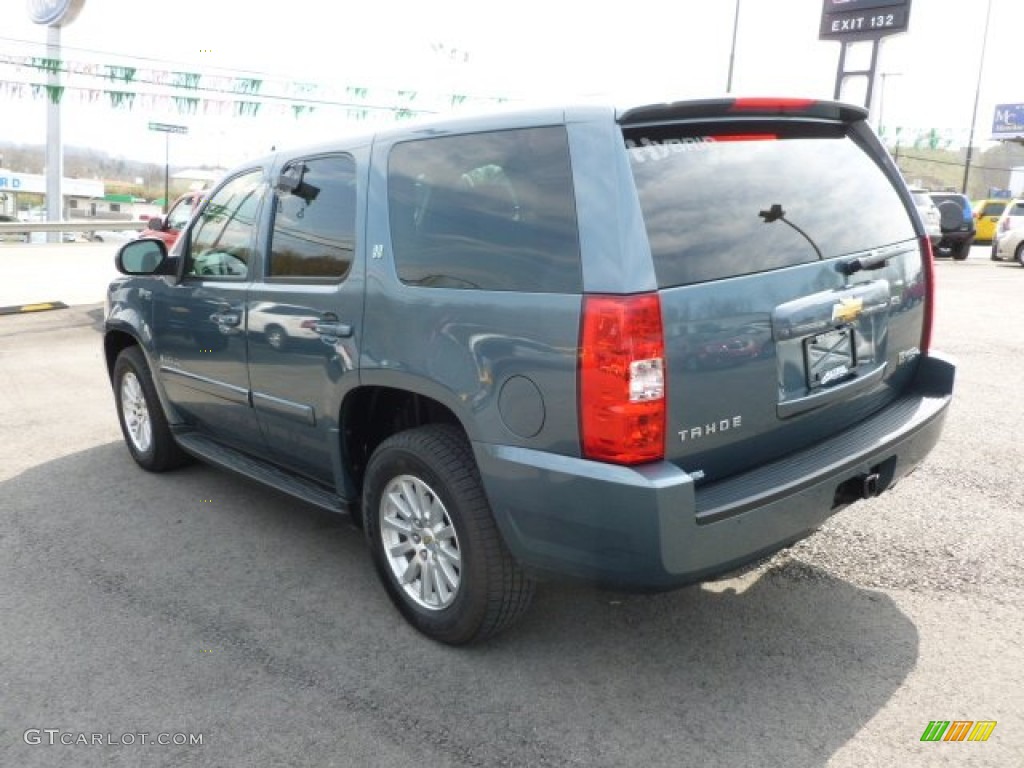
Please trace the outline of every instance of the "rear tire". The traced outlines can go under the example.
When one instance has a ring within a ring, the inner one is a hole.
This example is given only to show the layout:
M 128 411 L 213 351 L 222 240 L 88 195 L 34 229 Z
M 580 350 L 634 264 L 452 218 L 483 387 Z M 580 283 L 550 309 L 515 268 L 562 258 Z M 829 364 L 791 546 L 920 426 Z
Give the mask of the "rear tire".
M 363 495 L 364 526 L 374 562 L 391 600 L 415 628 L 432 639 L 454 646 L 482 641 L 512 624 L 528 608 L 535 588 L 508 551 L 492 515 L 469 444 L 459 429 L 446 425 L 428 425 L 392 435 L 375 450 L 367 467 Z
M 1015 260 L 1024 268 L 1024 240 L 1017 247 L 1015 251 Z
M 957 261 L 962 261 L 967 259 L 970 253 L 971 243 L 968 241 L 956 245 L 951 248 L 951 254 L 953 259 Z
M 143 469 L 153 472 L 164 472 L 189 462 L 190 458 L 174 440 L 157 394 L 146 359 L 138 346 L 129 346 L 117 356 L 113 372 L 113 385 L 119 422 L 128 448 L 133 458 Z

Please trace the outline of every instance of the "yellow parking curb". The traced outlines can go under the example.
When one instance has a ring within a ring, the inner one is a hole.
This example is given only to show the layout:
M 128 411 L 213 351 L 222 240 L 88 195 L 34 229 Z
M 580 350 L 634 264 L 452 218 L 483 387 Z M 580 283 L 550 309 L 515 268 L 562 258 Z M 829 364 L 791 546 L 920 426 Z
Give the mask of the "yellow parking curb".
M 34 312 L 68 308 L 68 304 L 58 301 L 46 302 L 0 307 L 0 315 Z

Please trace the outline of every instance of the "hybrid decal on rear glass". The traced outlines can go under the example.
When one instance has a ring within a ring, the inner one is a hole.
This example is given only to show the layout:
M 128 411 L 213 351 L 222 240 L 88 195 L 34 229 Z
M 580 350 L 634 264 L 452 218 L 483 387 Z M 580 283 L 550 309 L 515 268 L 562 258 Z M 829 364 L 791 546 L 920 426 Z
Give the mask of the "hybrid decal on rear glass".
M 706 148 L 706 144 L 713 144 L 717 140 L 710 136 L 700 136 L 698 137 L 668 138 L 664 140 L 655 140 L 645 137 L 638 142 L 631 139 L 626 140 L 625 144 L 628 150 L 641 150 L 632 154 L 632 158 L 635 162 L 642 163 L 649 161 L 654 162 L 662 160 L 679 153 L 697 151 Z

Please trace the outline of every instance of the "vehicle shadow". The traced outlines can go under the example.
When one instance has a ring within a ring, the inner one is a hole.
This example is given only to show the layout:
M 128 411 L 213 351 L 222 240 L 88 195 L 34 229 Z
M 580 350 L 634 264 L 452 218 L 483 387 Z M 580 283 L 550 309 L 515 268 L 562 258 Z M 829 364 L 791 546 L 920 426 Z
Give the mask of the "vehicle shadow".
M 81 721 L 83 710 L 131 720 L 134 728 L 216 724 L 218 735 L 202 759 L 214 765 L 244 742 L 252 764 L 265 764 L 278 754 L 303 754 L 315 765 L 318 753 L 303 734 L 313 727 L 326 750 L 361 740 L 440 758 L 445 765 L 607 766 L 822 766 L 884 707 L 916 664 L 918 630 L 887 595 L 854 586 L 797 561 L 705 585 L 659 594 L 621 594 L 573 584 L 541 584 L 532 609 L 516 627 L 483 645 L 462 649 L 440 646 L 416 634 L 389 603 L 372 569 L 362 533 L 343 516 L 322 512 L 233 475 L 197 464 L 163 476 L 141 472 L 118 442 L 43 463 L 0 484 L 0 577 L 10 573 L 8 605 L 17 606 L 2 634 L 14 676 L 5 691 L 27 723 L 75 722 L 87 731 L 101 724 Z M 275 749 L 264 753 L 252 730 L 273 700 Z M 135 665 L 104 673 L 111 646 L 131 645 Z M 332 720 L 341 713 L 361 724 L 358 733 L 341 733 Z M 70 658 L 37 649 L 67 645 L 64 632 L 76 638 Z M 199 645 L 217 652 L 199 657 Z

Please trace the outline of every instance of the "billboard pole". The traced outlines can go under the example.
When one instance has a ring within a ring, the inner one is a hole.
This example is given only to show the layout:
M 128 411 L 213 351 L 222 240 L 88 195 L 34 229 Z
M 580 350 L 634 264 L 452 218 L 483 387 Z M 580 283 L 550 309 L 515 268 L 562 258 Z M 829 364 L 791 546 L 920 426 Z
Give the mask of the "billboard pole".
M 839 41 L 841 46 L 834 91 L 834 99 L 852 100 L 844 92 L 844 85 L 852 85 L 862 79 L 864 83 L 863 107 L 872 110 L 881 40 L 889 36 L 906 32 L 909 27 L 911 0 L 823 0 L 819 39 Z M 852 47 L 868 42 L 871 47 L 870 62 L 866 68 L 851 66 L 849 59 Z
M 973 112 L 967 147 L 961 193 L 967 196 L 967 192 L 973 149 L 973 142 L 977 117 L 986 51 L 991 10 L 991 0 L 988 1 L 983 36 Z

